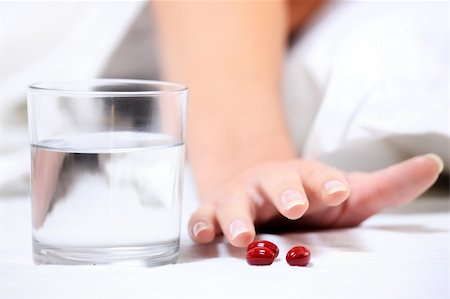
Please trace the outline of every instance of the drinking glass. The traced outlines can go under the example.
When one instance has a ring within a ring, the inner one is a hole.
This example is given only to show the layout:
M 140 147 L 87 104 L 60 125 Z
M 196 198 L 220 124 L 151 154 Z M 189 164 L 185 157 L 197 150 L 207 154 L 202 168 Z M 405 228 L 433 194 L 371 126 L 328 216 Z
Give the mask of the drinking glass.
M 28 116 L 31 146 L 31 187 L 33 255 L 36 264 L 134 264 L 150 266 L 175 262 L 179 251 L 180 224 L 184 159 L 184 134 L 187 97 L 187 88 L 178 84 L 156 81 L 113 79 L 96 79 L 76 82 L 48 82 L 32 84 L 28 90 Z

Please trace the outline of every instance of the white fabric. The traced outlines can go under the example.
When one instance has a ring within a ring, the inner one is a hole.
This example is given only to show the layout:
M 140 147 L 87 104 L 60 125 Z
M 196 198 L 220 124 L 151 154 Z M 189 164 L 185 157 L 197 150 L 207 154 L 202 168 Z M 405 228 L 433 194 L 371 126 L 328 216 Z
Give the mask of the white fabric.
M 210 245 L 194 245 L 186 233 L 186 223 L 197 202 L 191 179 L 188 174 L 184 200 L 181 251 L 177 264 L 152 268 L 92 266 L 34 266 L 31 257 L 30 199 L 23 197 L 9 198 L 0 202 L 0 298 L 197 298 L 406 298 L 444 299 L 449 297 L 449 224 L 450 219 L 448 195 L 423 198 L 407 207 L 375 216 L 358 228 L 313 232 L 257 236 L 275 242 L 280 248 L 279 258 L 269 267 L 248 266 L 245 260 L 245 250 L 231 247 L 227 242 L 220 240 Z M 287 264 L 284 257 L 288 250 L 295 245 L 305 245 L 312 251 L 311 265 L 305 268 L 292 267 Z
M 448 144 L 450 137 L 449 60 L 448 56 L 449 30 L 448 2 L 431 1 L 363 2 L 353 1 L 332 2 L 302 35 L 291 51 L 286 62 L 284 87 L 288 119 L 295 140 L 304 157 L 320 157 L 334 152 L 351 144 L 395 136 L 420 136 L 429 134 L 437 138 L 428 139 L 428 149 L 442 155 L 448 168 Z M 413 150 L 409 144 L 403 151 L 409 155 L 424 153 L 419 150 Z M 447 141 L 442 144 L 435 140 L 441 138 Z
M 29 84 L 41 81 L 86 79 L 98 77 L 104 68 L 105 64 L 145 2 L 140 1 L 0 1 L 0 166 L 1 172 L 9 175 L 0 175 L 0 190 L 21 191 L 28 181 L 29 163 L 28 133 L 26 125 L 26 89 Z
M 0 200 L 0 298 L 171 298 L 175 297 L 196 298 L 248 297 L 289 298 L 449 298 L 449 215 L 448 194 L 436 199 L 424 198 L 403 209 L 377 215 L 357 228 L 328 231 L 259 236 L 273 241 L 280 246 L 281 254 L 271 267 L 249 267 L 244 260 L 245 251 L 231 247 L 224 240 L 205 246 L 192 244 L 186 231 L 188 217 L 195 208 L 197 200 L 190 176 L 188 177 L 184 199 L 181 254 L 177 264 L 153 268 L 85 266 L 34 266 L 31 257 L 30 199 L 26 196 L 8 196 Z M 412 79 L 398 78 L 398 84 L 387 90 L 380 89 L 402 107 L 390 107 L 394 111 L 409 111 L 403 115 L 385 116 L 386 122 L 380 122 L 378 107 L 387 107 L 374 105 L 376 96 L 360 98 L 364 88 L 375 80 L 375 75 L 350 77 L 360 70 L 356 66 L 375 67 L 357 54 L 357 35 L 348 36 L 349 43 L 339 44 L 344 28 L 373 31 L 386 29 L 385 23 L 392 25 L 393 16 L 369 21 L 379 10 L 359 8 L 356 21 L 351 11 L 357 4 L 347 1 L 333 11 L 326 12 L 292 53 L 292 69 L 287 69 L 288 92 L 294 95 L 289 111 L 291 123 L 299 146 L 305 143 L 304 134 L 312 122 L 312 132 L 307 139 L 305 152 L 309 155 L 321 154 L 357 139 L 401 132 L 417 122 L 427 121 L 411 127 L 422 132 L 444 133 L 440 121 L 449 119 L 440 99 L 441 93 L 439 77 L 432 91 L 438 109 L 424 105 L 406 105 L 399 93 L 414 87 L 413 104 L 428 85 L 422 85 Z M 23 115 L 23 99 L 17 99 L 24 95 L 24 87 L 30 81 L 72 76 L 94 76 L 98 68 L 83 64 L 86 69 L 78 73 L 79 51 L 64 49 L 75 55 L 67 59 L 40 62 L 42 69 L 32 67 L 38 56 L 30 56 L 19 69 L 25 72 L 6 82 L 3 70 L 10 72 L 16 68 L 0 68 L 2 138 L 8 141 L 0 141 L 0 158 L 12 150 L 16 153 L 0 161 L 0 189 L 14 182 L 27 189 L 27 180 L 18 183 L 17 178 L 28 174 L 28 149 L 18 133 L 22 128 L 11 121 Z M 307 245 L 313 253 L 311 265 L 306 268 L 295 268 L 287 265 L 283 258 L 288 249 L 297 244 Z M 418 70 L 430 66 L 425 73 L 425 78 L 432 79 L 432 74 L 440 72 L 440 68 L 422 57 L 410 66 Z M 6 27 L 11 39 L 16 34 L 4 25 L 8 11 L 0 1 L 1 47 Z M 359 107 L 367 118 L 356 118 L 343 127 L 360 99 L 365 105 Z M 57 25 L 63 29 L 66 21 L 78 19 L 77 9 L 68 9 Z M 336 98 L 345 99 L 346 109 L 342 119 L 336 116 Z M 359 44 L 368 56 L 377 54 L 370 51 L 370 44 L 378 41 L 368 37 Z M 38 28 L 38 24 L 23 22 L 26 27 L 22 39 L 28 39 L 27 30 Z M 43 19 L 53 14 L 44 10 L 31 9 Z M 344 67 L 353 56 L 358 59 L 349 70 Z M 332 120 L 332 126 L 325 127 L 329 132 L 318 134 L 319 129 Z M 413 117 L 418 106 L 427 118 Z M 313 114 L 302 115 L 305 102 Z M 133 14 L 122 6 L 124 20 Z M 405 56 L 405 63 L 416 57 L 414 52 Z M 315 114 L 323 96 L 323 105 L 316 119 Z M 397 118 L 403 120 L 396 126 L 388 121 Z M 424 14 L 418 17 L 418 22 L 430 19 Z M 84 38 L 92 43 L 98 42 L 89 35 Z M 437 123 L 429 123 L 431 111 Z M 7 60 L 2 53 L 0 57 L 2 65 Z M 102 63 L 94 59 L 90 61 L 100 67 Z M 305 121 L 305 126 L 299 126 L 299 118 Z M 102 27 L 106 35 L 112 28 Z M 89 28 L 102 25 L 95 21 Z M 40 50 L 45 56 L 54 53 Z M 36 44 L 33 49 L 45 49 Z M 18 153 L 17 148 L 24 148 L 23 153 Z M 111 20 L 105 20 L 104 24 L 111 25 Z M 55 32 L 51 41 L 58 40 Z M 444 64 L 448 58 L 439 57 Z M 380 75 L 388 69 L 380 68 Z M 434 19 L 439 22 L 438 11 Z M 87 46 L 74 43 L 74 47 Z M 29 67 L 30 75 L 24 75 Z M 441 38 L 429 37 L 434 41 Z M 445 26 L 437 30 L 447 30 Z M 412 76 L 419 74 L 413 70 Z M 103 61 L 100 53 L 97 58 Z M 33 40 L 30 44 L 41 42 Z M 42 28 L 36 32 L 42 34 Z
M 354 144 L 389 137 L 406 136 L 406 139 L 395 138 L 399 151 L 392 151 L 392 142 L 371 144 L 373 149 L 379 149 L 378 154 L 384 161 L 371 160 L 375 166 L 391 163 L 413 155 L 432 151 L 444 158 L 447 172 L 449 165 L 448 147 L 449 143 L 448 44 L 448 11 L 446 2 L 367 2 L 341 1 L 330 4 L 297 41 L 287 59 L 284 82 L 287 117 L 297 146 L 304 156 L 320 158 L 342 149 L 349 154 Z M 0 1 L 0 161 L 0 194 L 27 190 L 29 167 L 29 156 L 25 102 L 26 85 L 35 81 L 58 79 L 66 80 L 99 76 L 108 58 L 143 5 L 144 1 L 94 2 L 52 2 L 30 1 L 24 2 Z M 345 161 L 346 166 L 350 160 L 364 162 L 351 156 L 349 160 L 344 156 L 328 160 Z M 424 139 L 416 136 L 428 134 Z

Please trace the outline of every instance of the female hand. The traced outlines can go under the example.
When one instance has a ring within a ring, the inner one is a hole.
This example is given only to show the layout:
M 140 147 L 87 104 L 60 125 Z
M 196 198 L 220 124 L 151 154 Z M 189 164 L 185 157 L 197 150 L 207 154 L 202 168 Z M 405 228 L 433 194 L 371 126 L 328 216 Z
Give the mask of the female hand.
M 236 176 L 227 183 L 209 200 L 204 201 L 190 219 L 189 228 L 192 239 L 200 243 L 210 243 L 218 234 L 223 233 L 232 245 L 239 247 L 246 247 L 255 238 L 255 226 L 263 225 L 269 222 L 282 220 L 283 217 L 293 220 L 289 222 L 290 227 L 285 229 L 293 229 L 305 227 L 312 228 L 332 228 L 356 226 L 372 215 L 386 208 L 405 204 L 416 198 L 430 187 L 436 180 L 443 167 L 441 159 L 432 153 L 424 156 L 418 156 L 381 170 L 370 173 L 356 172 L 346 173 L 313 160 L 304 160 L 300 159 L 262 163 Z

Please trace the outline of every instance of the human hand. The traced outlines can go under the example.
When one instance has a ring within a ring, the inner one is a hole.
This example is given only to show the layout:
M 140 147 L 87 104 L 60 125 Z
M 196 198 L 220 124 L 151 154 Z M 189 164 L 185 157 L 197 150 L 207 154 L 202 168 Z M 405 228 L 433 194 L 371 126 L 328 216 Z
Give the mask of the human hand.
M 53 202 L 58 180 L 61 174 L 60 173 L 65 158 L 65 154 L 57 151 L 37 151 L 33 148 L 33 153 L 34 159 L 32 159 L 32 166 L 35 171 L 32 175 L 33 187 L 31 191 L 32 193 L 32 203 L 33 207 L 32 212 L 32 220 L 33 228 L 37 229 L 42 226 L 52 205 Z
M 293 220 L 288 224 L 297 228 L 335 228 L 356 226 L 369 217 L 386 208 L 405 204 L 413 200 L 429 188 L 436 180 L 443 168 L 441 159 L 434 154 L 415 157 L 381 170 L 370 173 L 356 172 L 345 173 L 317 161 L 299 159 L 277 162 L 269 162 L 258 165 L 233 178 L 227 183 L 209 200 L 204 201 L 190 219 L 189 228 L 192 239 L 200 243 L 210 243 L 218 234 L 223 233 L 232 245 L 239 247 L 246 247 L 255 238 L 255 227 L 270 222 L 280 220 L 284 217 Z

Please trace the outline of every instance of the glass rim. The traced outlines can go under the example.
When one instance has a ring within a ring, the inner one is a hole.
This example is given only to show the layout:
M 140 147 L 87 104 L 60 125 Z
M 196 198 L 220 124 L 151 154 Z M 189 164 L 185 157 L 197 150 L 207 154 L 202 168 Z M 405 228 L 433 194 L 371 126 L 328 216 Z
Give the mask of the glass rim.
M 42 81 L 30 84 L 28 87 L 28 91 L 62 94 L 68 95 L 89 96 L 112 96 L 116 97 L 143 96 L 147 96 L 169 94 L 178 94 L 188 92 L 188 87 L 181 84 L 164 81 L 154 80 L 128 79 L 102 78 L 96 79 L 77 80 L 63 81 Z M 128 91 L 81 90 L 74 88 L 62 88 L 65 86 L 73 86 L 77 84 L 81 84 L 92 87 L 99 86 L 103 84 L 134 84 L 144 86 L 155 86 L 155 89 L 148 88 L 148 90 Z M 166 89 L 161 89 L 165 87 Z

